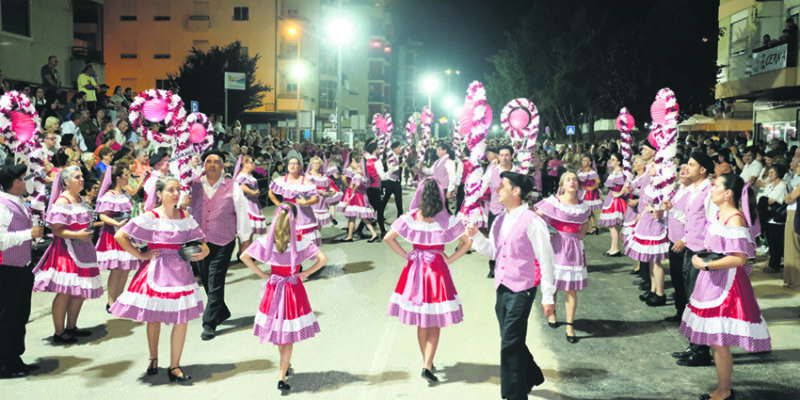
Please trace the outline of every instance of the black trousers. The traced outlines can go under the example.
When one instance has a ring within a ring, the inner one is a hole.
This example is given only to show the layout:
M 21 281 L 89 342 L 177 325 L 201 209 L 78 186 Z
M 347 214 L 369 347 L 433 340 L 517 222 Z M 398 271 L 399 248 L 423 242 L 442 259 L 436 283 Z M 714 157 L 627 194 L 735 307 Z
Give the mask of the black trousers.
M 784 254 L 784 247 L 785 225 L 783 224 L 767 223 L 767 241 L 769 250 L 769 260 L 768 264 L 771 269 L 778 271 L 782 270 L 782 258 Z
M 674 291 L 674 303 L 678 315 L 682 315 L 685 307 L 688 303 L 688 295 L 686 294 L 683 276 L 683 266 L 686 248 L 679 252 L 674 252 L 672 249 L 673 244 L 671 241 L 668 256 L 670 267 L 670 276 Z
M 371 207 L 376 210 L 377 216 L 377 223 L 380 230 L 380 238 L 386 235 L 385 223 L 384 209 L 382 206 L 381 188 L 375 187 L 371 187 L 366 190 L 368 201 Z M 365 226 L 363 221 L 361 221 L 358 226 L 356 231 L 361 234 Z
M 488 216 L 489 237 L 491 240 L 491 233 L 494 221 L 496 219 L 497 215 L 490 212 L 489 211 Z M 489 265 L 489 270 L 490 274 L 494 272 L 495 268 L 495 260 L 490 260 L 488 261 Z
M 530 391 L 533 386 L 541 384 L 544 379 L 541 370 L 534 360 L 532 355 L 526 345 L 527 325 L 536 292 L 536 287 L 518 292 L 514 292 L 501 284 L 496 291 L 496 302 L 495 309 L 500 329 L 501 341 L 501 397 L 509 399 L 527 399 Z
M 207 243 L 210 250 L 209 255 L 201 261 L 193 263 L 198 273 L 204 289 L 207 295 L 207 303 L 202 319 L 204 327 L 209 327 L 214 328 L 232 315 L 225 302 L 224 296 L 225 290 L 225 281 L 227 272 L 230 265 L 230 261 L 235 245 L 235 240 L 223 246 Z
M 699 274 L 699 270 L 695 268 L 691 260 L 692 258 L 697 252 L 687 247 L 684 251 L 683 270 L 683 278 L 686 300 L 687 304 L 694 290 L 697 278 Z
M 0 265 L 0 366 L 14 365 L 21 361 L 20 356 L 25 352 L 25 343 L 26 325 L 30 316 L 32 289 L 34 281 L 34 276 L 30 267 L 19 267 Z
M 463 205 L 464 200 L 465 196 L 465 191 L 464 184 L 462 183 L 458 185 L 456 195 L 456 207 L 455 212 L 456 214 L 460 212 Z
M 651 282 L 650 271 L 650 263 L 648 262 L 639 262 L 639 269 L 638 274 L 640 278 L 644 280 L 647 286 L 648 285 L 649 286 Z
M 395 204 L 397 211 L 397 215 L 398 217 L 403 214 L 402 186 L 399 181 L 387 180 L 382 182 L 382 186 L 383 194 L 381 203 L 381 207 L 385 216 L 385 209 L 391 197 L 394 196 Z

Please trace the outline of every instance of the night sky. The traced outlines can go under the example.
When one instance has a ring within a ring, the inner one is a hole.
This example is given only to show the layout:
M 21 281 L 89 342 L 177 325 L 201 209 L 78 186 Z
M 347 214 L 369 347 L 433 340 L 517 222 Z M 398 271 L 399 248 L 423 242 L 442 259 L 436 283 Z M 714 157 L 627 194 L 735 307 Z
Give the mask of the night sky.
M 461 77 L 452 77 L 451 86 L 455 95 L 463 95 L 469 82 L 476 80 L 483 80 L 485 74 L 493 70 L 492 65 L 485 60 L 504 46 L 505 40 L 504 32 L 512 30 L 517 24 L 518 20 L 528 10 L 531 0 L 497 0 L 493 1 L 463 0 L 397 0 L 390 6 L 393 13 L 396 38 L 396 42 L 400 43 L 405 39 L 413 39 L 423 43 L 423 54 L 418 63 L 420 71 L 443 71 L 447 69 L 461 70 Z M 443 86 L 447 79 L 442 76 Z

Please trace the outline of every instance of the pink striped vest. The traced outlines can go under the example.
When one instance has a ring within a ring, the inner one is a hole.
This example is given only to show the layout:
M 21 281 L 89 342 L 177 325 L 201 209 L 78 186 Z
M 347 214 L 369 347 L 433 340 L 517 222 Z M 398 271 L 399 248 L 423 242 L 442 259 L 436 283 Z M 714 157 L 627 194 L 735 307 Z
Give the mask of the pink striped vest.
M 450 185 L 450 181 L 446 166 L 447 161 L 450 161 L 449 157 L 446 153 L 445 155 L 437 160 L 434 164 L 432 169 L 433 171 L 433 178 L 442 189 L 442 190 L 446 191 Z
M 29 239 L 18 245 L 7 249 L 0 253 L 0 264 L 8 266 L 23 267 L 29 264 L 31 260 L 31 240 Z M 11 211 L 12 215 L 12 219 L 8 227 L 8 232 L 15 232 L 32 229 L 32 220 L 28 210 L 24 209 L 18 204 L 4 197 L 0 197 L 0 203 Z
M 537 215 L 532 210 L 525 210 L 513 226 L 507 237 L 501 237 L 501 228 L 507 213 L 503 213 L 496 218 L 492 227 L 492 237 L 495 241 L 496 254 L 495 277 L 494 283 L 496 289 L 502 284 L 514 292 L 525 290 L 540 285 L 541 271 L 532 245 L 527 235 L 527 228 Z
M 235 239 L 237 226 L 236 212 L 233 199 L 233 186 L 236 182 L 232 179 L 226 178 L 216 191 L 213 197 L 209 199 L 206 195 L 201 181 L 197 180 L 192 183 L 192 189 L 191 212 L 192 216 L 198 223 L 203 232 L 207 235 L 206 240 L 214 245 L 224 246 Z

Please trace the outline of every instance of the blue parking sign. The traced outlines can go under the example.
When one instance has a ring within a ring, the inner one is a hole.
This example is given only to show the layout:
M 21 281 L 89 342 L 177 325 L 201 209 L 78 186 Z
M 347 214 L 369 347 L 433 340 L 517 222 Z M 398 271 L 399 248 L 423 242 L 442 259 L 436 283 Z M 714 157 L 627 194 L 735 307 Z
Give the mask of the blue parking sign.
M 191 112 L 194 113 L 198 113 L 199 111 L 199 102 L 197 101 L 191 101 Z
M 569 135 L 575 135 L 575 126 L 567 126 L 566 129 L 566 134 Z

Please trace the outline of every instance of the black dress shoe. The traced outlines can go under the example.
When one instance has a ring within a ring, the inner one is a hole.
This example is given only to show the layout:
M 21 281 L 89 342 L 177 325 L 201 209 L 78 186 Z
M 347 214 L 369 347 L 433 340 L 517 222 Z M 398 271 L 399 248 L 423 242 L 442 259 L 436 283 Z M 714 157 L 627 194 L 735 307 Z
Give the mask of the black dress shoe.
M 558 321 L 554 322 L 551 322 L 549 321 L 547 322 L 549 327 L 555 329 L 556 327 L 557 329 L 559 325 Z
M 493 270 L 488 273 L 487 278 L 494 279 L 495 275 Z
M 579 340 L 576 335 L 569 336 L 571 335 L 566 334 L 566 339 L 568 343 L 574 344 L 578 342 Z M 564 323 L 569 326 L 572 326 L 573 324 L 568 322 Z
M 7 379 L 24 377 L 29 375 L 28 370 L 24 368 L 16 366 L 2 366 L 0 369 L 0 379 Z
M 655 293 L 652 292 L 648 290 L 649 291 L 647 291 L 639 296 L 639 300 L 645 302 L 652 296 L 655 296 Z
M 336 219 L 332 219 L 332 221 L 331 221 L 334 226 L 338 225 L 338 221 Z
M 710 355 L 706 353 L 693 353 L 687 357 L 677 360 L 677 364 L 681 366 L 696 367 L 705 366 L 709 366 L 714 365 Z
M 65 333 L 73 337 L 87 337 L 92 335 L 91 331 L 85 330 L 79 330 L 76 326 L 76 328 L 69 329 L 65 329 L 64 332 Z
M 423 368 L 421 374 L 421 376 L 429 381 L 434 383 L 439 381 L 437 377 L 428 369 L 427 368 Z
M 659 296 L 655 294 L 645 301 L 646 304 L 651 307 L 655 307 L 662 306 L 666 304 L 666 295 Z
M 207 341 L 213 339 L 216 335 L 214 327 L 204 326 L 203 331 L 201 334 L 201 338 L 203 341 Z
M 693 345 L 689 345 L 684 351 L 671 353 L 671 356 L 676 359 L 681 359 L 686 358 L 695 353 L 695 348 Z
M 72 344 L 77 343 L 78 340 L 75 338 L 67 335 L 66 331 L 60 335 L 53 335 L 52 339 L 55 344 Z
M 148 376 L 152 376 L 157 374 L 158 372 L 157 362 L 158 358 L 151 358 L 150 360 L 149 358 L 148 368 L 146 369 L 146 373 Z
M 289 391 L 291 388 L 291 386 L 284 381 L 283 380 L 279 380 L 281 381 L 278 381 L 277 388 L 282 391 Z
M 607 252 L 603 254 L 607 257 L 622 257 L 622 253 L 620 251 L 616 251 L 618 252 L 612 254 Z
M 174 381 L 183 382 L 190 380 L 191 376 L 187 375 L 182 369 L 182 367 L 178 366 L 179 367 L 172 368 L 168 368 L 167 372 L 168 376 L 170 382 L 176 382 Z M 182 375 L 179 376 L 172 373 L 174 372 L 171 372 L 176 370 L 180 370 L 182 374 Z
M 341 239 L 337 241 L 340 243 L 347 243 L 354 242 L 354 238 L 350 238 L 348 239 Z
M 369 243 L 374 243 L 380 240 L 381 236 L 376 236 L 372 238 L 366 241 Z
M 628 273 L 631 275 L 637 275 L 639 274 L 638 270 L 634 269 L 635 270 L 632 270 Z
M 105 309 L 108 314 L 111 314 L 110 309 L 111 305 L 107 304 L 106 303 Z

